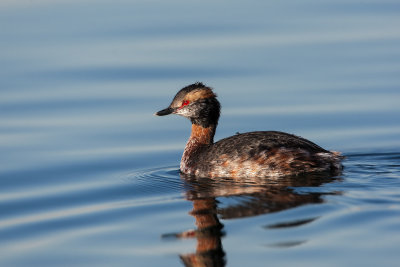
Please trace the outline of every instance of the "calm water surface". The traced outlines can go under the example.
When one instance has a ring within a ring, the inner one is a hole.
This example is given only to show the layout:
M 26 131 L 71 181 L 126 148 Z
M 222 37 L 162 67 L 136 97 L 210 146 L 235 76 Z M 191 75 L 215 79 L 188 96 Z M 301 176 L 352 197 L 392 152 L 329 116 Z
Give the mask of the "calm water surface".
M 399 261 L 400 229 L 400 5 L 397 1 L 278 1 L 217 2 L 153 1 L 7 1 L 0 2 L 0 180 L 0 266 L 224 266 L 397 266 Z M 280 130 L 303 136 L 328 149 L 340 151 L 346 156 L 343 173 L 337 177 L 321 176 L 291 177 L 274 180 L 263 179 L 242 181 L 201 179 L 190 179 L 179 175 L 180 157 L 190 130 L 190 122 L 180 117 L 153 117 L 153 113 L 167 106 L 180 87 L 200 80 L 216 89 L 222 106 L 222 115 L 216 136 L 216 140 L 236 133 L 257 130 Z

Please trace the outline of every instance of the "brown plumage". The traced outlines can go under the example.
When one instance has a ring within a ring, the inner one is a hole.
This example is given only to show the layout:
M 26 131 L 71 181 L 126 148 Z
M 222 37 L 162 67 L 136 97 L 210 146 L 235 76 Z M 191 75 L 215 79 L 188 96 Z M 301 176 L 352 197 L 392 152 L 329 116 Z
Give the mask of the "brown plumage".
M 182 156 L 180 167 L 181 172 L 185 174 L 206 177 L 274 177 L 288 175 L 297 175 L 312 172 L 336 172 L 342 168 L 340 153 L 328 151 L 308 140 L 291 134 L 274 131 L 261 131 L 238 134 L 221 140 L 215 143 L 213 140 L 220 113 L 220 105 L 212 89 L 200 83 L 195 83 L 182 89 L 177 93 L 169 107 L 154 114 L 160 116 L 171 114 L 177 114 L 189 118 L 192 123 L 192 131 Z

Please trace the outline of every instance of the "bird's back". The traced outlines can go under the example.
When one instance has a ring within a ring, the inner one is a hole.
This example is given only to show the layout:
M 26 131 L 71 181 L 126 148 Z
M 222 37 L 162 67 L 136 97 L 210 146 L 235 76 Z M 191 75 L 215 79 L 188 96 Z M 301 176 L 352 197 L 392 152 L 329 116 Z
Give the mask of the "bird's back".
M 295 175 L 307 172 L 324 171 L 340 168 L 340 156 L 324 149 L 312 142 L 303 138 L 293 135 L 281 132 L 273 131 L 258 131 L 239 134 L 223 139 L 213 144 L 206 146 L 193 155 L 193 163 L 195 171 L 194 175 L 210 177 L 250 177 L 248 176 L 260 177 L 290 175 Z

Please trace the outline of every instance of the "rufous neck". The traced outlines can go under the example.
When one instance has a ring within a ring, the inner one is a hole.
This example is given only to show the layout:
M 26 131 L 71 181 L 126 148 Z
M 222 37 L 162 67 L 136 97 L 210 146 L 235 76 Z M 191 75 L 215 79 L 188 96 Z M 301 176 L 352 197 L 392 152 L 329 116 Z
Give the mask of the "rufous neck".
M 190 139 L 195 141 L 200 144 L 212 144 L 215 132 L 216 126 L 214 125 L 210 125 L 210 127 L 205 128 L 201 126 L 196 124 L 192 124 L 191 134 Z

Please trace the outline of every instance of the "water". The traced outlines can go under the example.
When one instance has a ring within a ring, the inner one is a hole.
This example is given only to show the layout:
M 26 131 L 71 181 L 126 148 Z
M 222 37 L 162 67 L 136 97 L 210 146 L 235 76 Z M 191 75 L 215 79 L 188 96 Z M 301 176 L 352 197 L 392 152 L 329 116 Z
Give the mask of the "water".
M 195 262 L 217 266 L 224 263 L 228 266 L 311 266 L 397 266 L 400 240 L 400 104 L 400 4 L 396 1 L 348 1 L 210 2 L 189 3 L 182 1 L 29 1 L 19 0 L 0 3 L 0 168 L 0 266 L 179 266 Z M 215 88 L 223 109 L 216 140 L 242 131 L 279 130 L 301 135 L 328 149 L 341 151 L 346 156 L 344 172 L 338 177 L 311 176 L 300 179 L 252 180 L 240 183 L 228 180 L 190 180 L 179 175 L 179 160 L 189 132 L 190 122 L 178 117 L 153 117 L 153 113 L 167 106 L 178 89 L 195 81 L 201 81 Z

